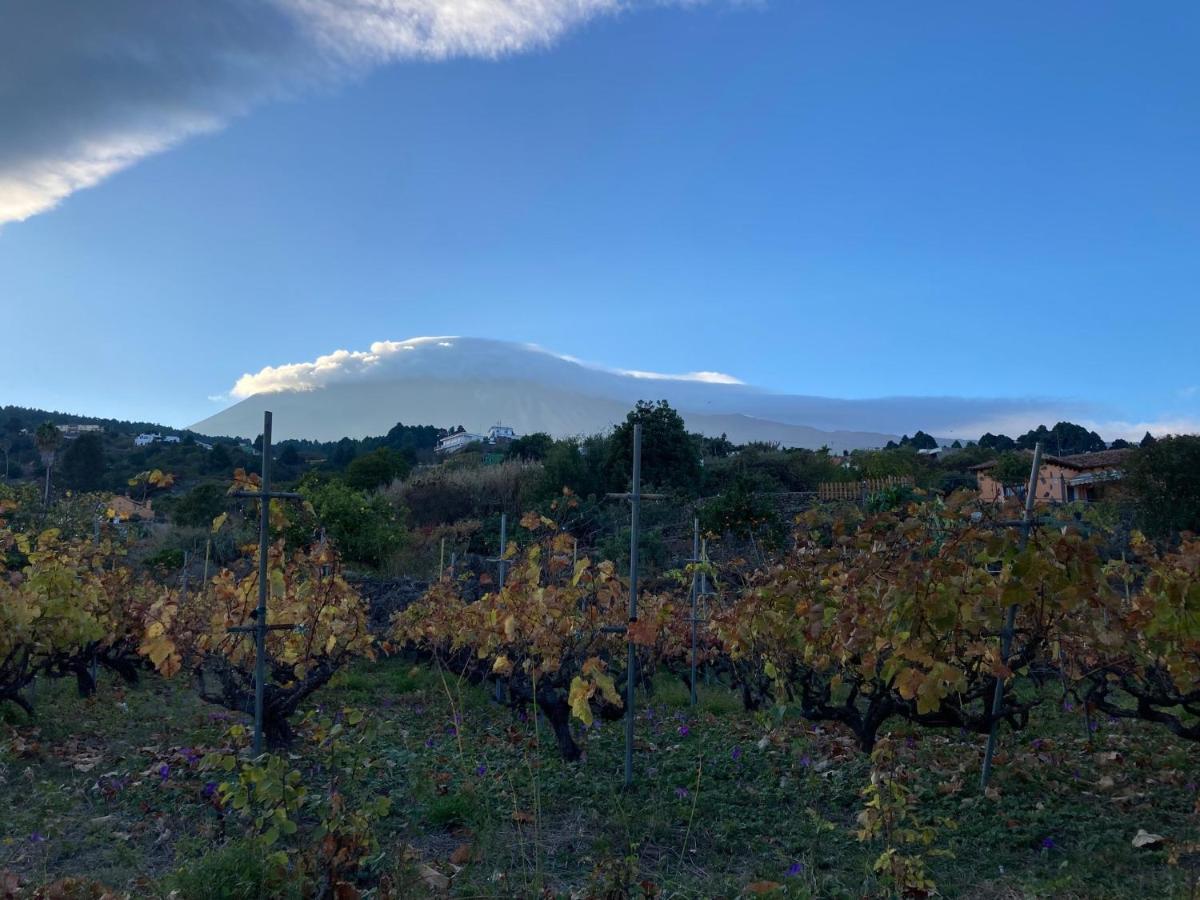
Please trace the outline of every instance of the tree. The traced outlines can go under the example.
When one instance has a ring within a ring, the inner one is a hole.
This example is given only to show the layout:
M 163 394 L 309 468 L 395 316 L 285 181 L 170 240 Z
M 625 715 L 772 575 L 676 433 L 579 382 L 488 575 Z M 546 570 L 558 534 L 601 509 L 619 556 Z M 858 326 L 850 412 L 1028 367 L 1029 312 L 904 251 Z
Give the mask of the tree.
M 1107 446 L 1103 439 L 1095 432 L 1073 423 L 1060 421 L 1051 429 L 1047 429 L 1043 424 L 1016 439 L 1016 448 L 1021 449 L 1032 450 L 1040 440 L 1046 452 L 1058 455 L 1070 455 L 1105 450 Z
M 400 548 L 405 537 L 404 523 L 401 513 L 379 494 L 368 496 L 335 479 L 325 482 L 314 479 L 301 484 L 300 491 L 311 504 L 316 517 L 347 560 L 376 567 L 382 566 L 393 552 Z
M 284 466 L 294 466 L 300 463 L 301 458 L 294 442 L 289 442 L 284 447 L 278 458 L 278 462 Z
M 982 435 L 977 445 L 984 449 L 1003 451 L 1014 449 L 1016 445 L 1012 438 L 1002 434 L 993 434 L 989 432 Z
M 728 439 L 726 434 L 722 433 L 720 437 L 716 438 L 703 436 L 698 436 L 700 443 L 702 456 L 720 459 L 732 455 L 737 447 Z
M 338 441 L 329 457 L 329 461 L 332 466 L 337 469 L 342 469 L 348 466 L 351 461 L 358 455 L 358 442 L 348 437 L 345 437 Z
M 439 431 L 435 426 L 421 425 L 406 425 L 398 423 L 389 430 L 383 441 L 386 446 L 403 453 L 410 454 L 414 459 L 419 452 L 432 450 L 436 446 L 439 436 Z
M 233 467 L 233 461 L 228 449 L 225 444 L 219 443 L 214 445 L 208 456 L 207 463 L 207 467 L 209 471 L 219 473 L 226 475 L 230 473 Z
M 56 452 L 62 441 L 61 431 L 53 424 L 47 421 L 38 426 L 35 436 L 35 441 L 46 469 L 44 503 L 48 505 L 51 481 L 51 471 L 54 461 Z
M 567 488 L 580 497 L 585 498 L 603 493 L 606 487 L 609 439 L 600 435 L 594 435 L 583 440 L 573 439 L 555 441 L 543 461 L 542 474 L 537 492 L 539 498 L 548 499 L 560 496 L 563 489 Z
M 615 429 L 610 442 L 607 469 L 609 485 L 616 491 L 628 489 L 632 463 L 633 431 L 636 423 L 642 424 L 642 481 L 644 485 L 673 489 L 692 495 L 699 487 L 701 471 L 699 454 L 685 427 L 684 419 L 663 399 L 657 403 L 642 401 L 626 416 L 626 421 Z
M 1126 466 L 1126 482 L 1134 496 L 1139 524 L 1146 533 L 1158 537 L 1166 537 L 1182 531 L 1200 532 L 1200 435 L 1165 437 L 1140 447 Z
M 1140 442 L 1139 446 L 1144 448 L 1152 445 L 1156 443 L 1156 439 L 1148 430 Z
M 225 511 L 227 502 L 225 490 L 218 484 L 203 484 L 194 488 L 182 497 L 171 511 L 172 520 L 179 526 L 200 528 L 208 526 L 218 516 Z
M 545 459 L 553 446 L 554 440 L 550 435 L 544 432 L 537 432 L 532 434 L 521 436 L 512 441 L 507 448 L 507 455 L 511 459 L 538 461 Z
M 995 465 L 988 473 L 1004 487 L 1027 487 L 1032 463 L 1028 454 L 1014 451 L 1009 451 L 1002 454 L 997 460 Z
M 60 474 L 67 486 L 77 490 L 90 491 L 100 488 L 106 465 L 101 434 L 90 432 L 80 436 L 69 445 L 63 455 Z
M 919 429 L 911 438 L 904 436 L 900 442 L 900 446 L 910 446 L 917 450 L 924 449 L 935 449 L 939 446 L 935 438 Z
M 389 483 L 394 480 L 406 477 L 411 468 L 411 463 L 404 455 L 388 447 L 381 447 L 350 462 L 346 470 L 346 483 L 355 490 L 366 491 Z

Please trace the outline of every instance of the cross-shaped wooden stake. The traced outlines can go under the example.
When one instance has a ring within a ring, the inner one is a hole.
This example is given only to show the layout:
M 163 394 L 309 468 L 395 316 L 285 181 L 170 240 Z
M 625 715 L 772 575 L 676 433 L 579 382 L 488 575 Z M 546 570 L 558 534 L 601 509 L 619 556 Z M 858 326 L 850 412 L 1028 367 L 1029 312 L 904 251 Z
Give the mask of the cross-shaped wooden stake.
M 272 412 L 264 411 L 262 443 L 261 480 L 260 491 L 235 491 L 231 497 L 260 500 L 260 519 L 258 585 L 258 604 L 252 614 L 253 624 L 231 627 L 228 633 L 254 633 L 256 650 L 253 752 L 256 757 L 262 753 L 263 733 L 263 714 L 266 678 L 265 639 L 267 632 L 273 630 L 291 630 L 296 626 L 281 624 L 267 626 L 268 560 L 270 537 L 269 508 L 271 499 L 303 499 L 301 494 L 289 492 L 271 492 L 270 487 Z

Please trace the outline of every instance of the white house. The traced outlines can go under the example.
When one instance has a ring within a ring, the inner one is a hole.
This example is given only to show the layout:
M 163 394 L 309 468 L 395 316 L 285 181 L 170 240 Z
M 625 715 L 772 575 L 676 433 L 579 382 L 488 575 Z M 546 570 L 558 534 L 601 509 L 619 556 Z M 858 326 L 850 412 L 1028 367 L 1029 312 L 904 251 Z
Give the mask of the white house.
M 435 448 L 435 452 L 441 455 L 451 455 L 460 451 L 472 443 L 481 442 L 485 440 L 483 436 L 467 432 L 458 432 L 447 435 L 439 440 Z
M 136 436 L 134 440 L 134 445 L 140 447 L 147 446 L 163 439 L 159 433 L 143 433 Z
M 490 427 L 488 432 L 487 439 L 488 443 L 494 444 L 500 441 L 510 441 L 516 439 L 516 433 L 512 427 L 497 424 Z
M 102 429 L 101 425 L 76 423 L 59 424 L 57 427 L 65 439 L 74 439 L 83 434 L 90 433 L 100 433 Z
M 180 437 L 173 435 L 168 435 L 162 439 L 164 443 L 179 444 L 181 441 Z

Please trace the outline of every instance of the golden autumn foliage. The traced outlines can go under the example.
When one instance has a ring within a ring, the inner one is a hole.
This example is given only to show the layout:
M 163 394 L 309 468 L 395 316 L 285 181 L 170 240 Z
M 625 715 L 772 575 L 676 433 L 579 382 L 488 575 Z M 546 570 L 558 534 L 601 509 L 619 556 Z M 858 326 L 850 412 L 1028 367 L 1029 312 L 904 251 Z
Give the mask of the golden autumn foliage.
M 794 549 L 782 563 L 757 574 L 746 592 L 713 618 L 712 629 L 744 679 L 759 678 L 760 686 L 782 702 L 797 702 L 808 716 L 845 721 L 868 749 L 881 722 L 892 715 L 927 724 L 986 730 L 993 719 L 986 705 L 995 677 L 1007 678 L 1035 663 L 1052 664 L 1055 641 L 1102 603 L 1108 589 L 1097 541 L 1074 529 L 1037 528 L 1024 544 L 1012 529 L 991 526 L 967 509 L 929 503 L 871 517 L 855 527 L 837 523 L 829 530 L 800 531 Z M 1002 659 L 998 639 L 1010 606 L 1017 612 L 1013 653 Z M 1019 706 L 1011 703 L 1002 714 L 1007 718 L 1021 714 Z
M 122 548 L 107 536 L 100 540 L 64 538 L 57 528 L 34 534 L 17 531 L 0 522 L 0 558 L 20 561 L 15 567 L 0 571 L 0 695 L 29 707 L 16 693 L 40 671 L 55 674 L 78 669 L 95 653 L 124 639 L 130 631 L 127 600 L 134 590 L 134 579 L 129 569 L 121 564 Z
M 368 630 L 366 604 L 337 571 L 337 554 L 327 545 L 289 553 L 279 541 L 270 547 L 268 565 L 267 626 L 290 625 L 267 632 L 266 645 L 273 678 L 283 686 L 304 680 L 316 664 L 340 665 L 343 660 L 357 656 L 374 657 L 373 638 Z M 232 667 L 249 670 L 254 666 L 254 637 L 246 633 L 230 633 L 229 628 L 251 625 L 258 600 L 258 572 L 256 556 L 246 561 L 246 573 L 240 576 L 228 568 L 219 572 L 181 607 L 180 596 L 165 591 L 146 609 L 140 649 L 163 675 L 173 675 L 184 665 L 199 666 L 207 656 L 220 656 Z
M 522 520 L 523 526 L 541 535 L 519 558 L 514 543 L 505 552 L 512 561 L 504 586 L 473 601 L 465 600 L 458 584 L 447 579 L 433 585 L 424 597 L 392 618 L 391 641 L 426 651 L 458 670 L 504 683 L 513 695 L 536 701 L 544 708 L 564 710 L 585 724 L 593 722 L 593 706 L 618 711 L 624 703 L 614 681 L 613 670 L 624 670 L 626 645 L 630 641 L 650 651 L 658 641 L 671 606 L 665 598 L 645 594 L 640 601 L 645 614 L 626 634 L 619 630 L 628 625 L 628 588 L 609 561 L 595 562 L 585 557 L 572 562 L 573 540 L 546 517 L 528 513 Z

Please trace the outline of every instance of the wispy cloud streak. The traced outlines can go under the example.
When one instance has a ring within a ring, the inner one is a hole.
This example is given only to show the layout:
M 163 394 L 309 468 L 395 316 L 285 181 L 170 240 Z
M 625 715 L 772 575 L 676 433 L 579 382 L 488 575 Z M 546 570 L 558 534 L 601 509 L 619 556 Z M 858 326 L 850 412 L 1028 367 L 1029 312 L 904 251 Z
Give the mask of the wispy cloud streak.
M 146 157 L 200 133 L 215 130 L 258 104 L 352 77 L 372 67 L 403 59 L 440 60 L 462 56 L 493 59 L 549 45 L 586 21 L 642 5 L 632 0 L 205 0 L 195 3 L 165 3 L 160 0 L 33 0 L 0 0 L 0 224 L 24 219 L 49 209 L 74 192 L 95 184 Z

